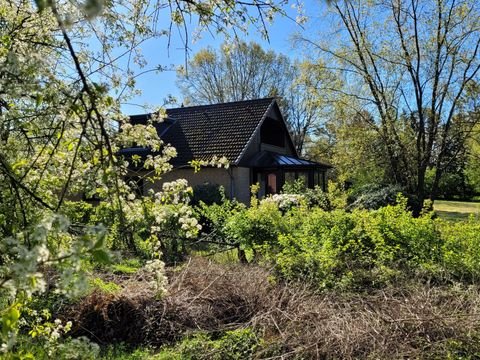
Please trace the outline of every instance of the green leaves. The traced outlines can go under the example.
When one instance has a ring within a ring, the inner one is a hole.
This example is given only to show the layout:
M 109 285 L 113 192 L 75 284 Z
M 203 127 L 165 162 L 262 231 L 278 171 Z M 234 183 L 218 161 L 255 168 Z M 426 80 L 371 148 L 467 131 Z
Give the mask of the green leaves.
M 87 18 L 91 19 L 95 17 L 100 15 L 103 9 L 104 4 L 104 0 L 86 0 L 83 6 Z
M 92 255 L 95 261 L 101 264 L 109 264 L 111 261 L 110 253 L 103 249 L 92 250 Z
M 47 7 L 51 5 L 51 0 L 35 0 L 35 3 L 39 12 L 41 12 L 47 8 Z
M 21 314 L 20 309 L 21 305 L 19 303 L 15 303 L 4 311 L 1 318 L 2 327 L 1 330 L 2 336 L 6 338 L 9 334 L 11 332 L 15 330 L 16 326 Z

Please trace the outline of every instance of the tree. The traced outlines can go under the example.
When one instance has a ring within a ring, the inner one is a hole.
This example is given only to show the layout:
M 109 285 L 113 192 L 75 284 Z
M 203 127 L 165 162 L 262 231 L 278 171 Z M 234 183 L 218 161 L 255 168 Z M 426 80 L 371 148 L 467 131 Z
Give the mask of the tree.
M 476 127 L 474 128 L 470 137 L 467 141 L 466 148 L 466 164 L 464 172 L 467 179 L 467 183 L 471 186 L 475 195 L 480 195 L 480 125 L 476 125 Z
M 145 160 L 146 179 L 156 179 L 172 168 L 167 161 L 175 154 L 175 150 L 161 142 L 153 125 L 132 127 L 121 114 L 120 105 L 134 93 L 135 71 L 144 71 L 145 62 L 141 55 L 140 45 L 148 39 L 169 34 L 175 24 L 188 35 L 185 16 L 195 16 L 201 28 L 224 33 L 230 28 L 241 29 L 251 22 L 264 29 L 262 18 L 269 18 L 281 10 L 276 4 L 255 1 L 249 5 L 259 14 L 253 16 L 248 5 L 237 2 L 157 1 L 105 1 L 95 0 L 83 2 L 8 0 L 0 3 L 0 295 L 0 347 L 3 354 L 13 346 L 20 318 L 31 297 L 45 290 L 44 267 L 55 265 L 60 275 L 54 285 L 57 291 L 72 293 L 78 290 L 82 280 L 81 264 L 86 258 L 105 263 L 111 259 L 110 248 L 135 250 L 135 224 L 139 222 L 148 229 L 152 260 L 146 268 L 157 290 L 161 291 L 165 278 L 156 235 L 169 223 L 184 236 L 194 236 L 198 230 L 185 196 L 189 191 L 188 185 L 181 181 L 171 184 L 169 189 L 143 199 L 135 197 L 135 186 L 124 179 L 129 163 L 118 155 L 119 148 L 134 144 L 150 148 L 157 153 Z M 96 209 L 98 215 L 106 214 L 102 222 L 95 218 L 92 224 L 78 221 L 83 213 L 72 212 L 67 200 L 83 192 L 98 196 L 103 202 Z M 172 22 L 160 30 L 158 20 L 165 11 Z
M 392 177 L 390 181 L 401 185 L 417 196 L 419 205 L 414 212 L 419 212 L 425 198 L 435 199 L 439 182 L 451 158 L 448 151 L 454 118 L 461 112 L 467 112 L 465 97 L 469 86 L 478 80 L 480 67 L 480 34 L 479 30 L 480 6 L 474 0 L 450 1 L 387 0 L 379 2 L 336 1 L 331 3 L 331 10 L 340 30 L 331 41 L 315 42 L 307 39 L 308 43 L 319 51 L 322 61 L 344 79 L 343 86 L 334 89 L 337 93 L 346 95 L 361 102 L 362 108 L 372 114 L 372 119 L 365 119 L 368 126 L 376 131 L 382 142 L 382 151 L 388 159 L 388 172 Z M 426 194 L 425 175 L 429 167 L 435 167 L 435 176 L 430 194 Z M 477 121 L 472 119 L 468 125 L 471 129 Z
M 285 117 L 292 131 L 294 144 L 299 154 L 303 152 L 305 141 L 308 135 L 313 133 L 317 124 L 319 123 L 326 108 L 317 94 L 321 89 L 322 85 L 333 80 L 326 71 L 318 72 L 316 77 L 310 77 L 310 69 L 309 63 L 293 62 L 285 56 L 271 51 L 264 51 L 259 44 L 239 41 L 232 44 L 224 43 L 218 52 L 210 48 L 199 51 L 189 63 L 187 68 L 181 70 L 178 74 L 178 82 L 187 104 L 208 104 L 276 96 L 284 110 Z
M 277 95 L 281 88 L 289 84 L 286 75 L 290 70 L 290 61 L 284 56 L 278 55 L 271 51 L 266 52 L 257 44 L 252 42 L 248 44 L 242 41 L 238 41 L 231 44 L 224 43 L 218 53 L 210 48 L 199 51 L 189 63 L 188 67 L 179 72 L 179 84 L 187 104 L 209 104 L 217 102 L 227 102 L 266 97 Z
M 293 141 L 299 154 L 311 155 L 306 148 L 316 139 L 318 134 L 324 126 L 325 119 L 329 118 L 333 110 L 332 105 L 331 92 L 327 89 L 334 83 L 339 81 L 332 72 L 327 70 L 321 66 L 313 66 L 309 61 L 295 62 L 291 65 L 291 82 L 288 86 L 284 88 L 283 101 L 287 121 L 291 130 Z M 324 160 L 326 154 L 323 152 L 317 156 L 320 160 Z

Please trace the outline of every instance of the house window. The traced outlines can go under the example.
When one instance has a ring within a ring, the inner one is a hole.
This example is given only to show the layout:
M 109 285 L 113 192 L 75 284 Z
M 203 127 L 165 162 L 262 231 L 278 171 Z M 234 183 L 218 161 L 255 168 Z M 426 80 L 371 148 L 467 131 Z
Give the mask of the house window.
M 254 179 L 259 185 L 258 197 L 261 198 L 267 195 L 279 193 L 278 192 L 280 189 L 279 185 L 279 180 L 278 173 L 273 171 L 264 171 L 257 173 Z
M 259 185 L 258 193 L 257 194 L 258 198 L 262 198 L 266 195 L 265 191 L 266 187 L 266 174 L 262 172 L 259 172 L 254 175 L 254 182 L 252 183 L 256 184 L 255 183 Z
M 314 176 L 314 186 L 322 186 L 322 176 L 320 171 L 315 171 Z
M 285 147 L 285 131 L 280 122 L 269 118 L 267 118 L 262 125 L 260 133 L 261 137 L 261 142 L 263 143 L 280 147 Z
M 292 183 L 296 181 L 300 180 L 303 184 L 305 188 L 309 187 L 309 181 L 308 172 L 304 171 L 285 171 L 284 175 L 285 183 Z
M 317 186 L 317 185 L 324 191 L 326 191 L 325 177 L 325 173 L 324 171 L 316 170 L 314 176 L 314 185 Z
M 301 179 L 302 182 L 306 189 L 307 188 L 309 187 L 308 175 L 308 172 L 298 172 L 297 175 L 297 179 Z

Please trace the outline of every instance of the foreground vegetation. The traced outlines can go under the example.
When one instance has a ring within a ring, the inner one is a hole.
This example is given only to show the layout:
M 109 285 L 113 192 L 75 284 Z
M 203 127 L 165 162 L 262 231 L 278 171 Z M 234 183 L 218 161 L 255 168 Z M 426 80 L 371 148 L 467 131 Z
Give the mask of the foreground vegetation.
M 160 295 L 150 281 L 151 274 L 144 266 L 155 253 L 148 253 L 149 236 L 137 230 L 134 241 L 138 250 L 136 256 L 119 258 L 107 265 L 86 258 L 81 265 L 89 275 L 86 289 L 73 298 L 56 293 L 54 282 L 58 272 L 55 266 L 44 269 L 50 288 L 40 297 L 30 299 L 26 308 L 22 309 L 18 342 L 9 358 L 32 356 L 36 358 L 51 356 L 62 359 L 155 359 L 338 358 L 347 359 L 370 358 L 458 358 L 473 359 L 480 355 L 480 327 L 477 320 L 480 315 L 480 223 L 474 219 L 459 223 L 442 220 L 427 210 L 420 218 L 412 217 L 406 198 L 399 196 L 395 205 L 387 205 L 376 210 L 335 208 L 332 197 L 319 192 L 310 192 L 310 197 L 291 194 L 276 195 L 260 201 L 253 199 L 250 207 L 226 200 L 208 205 L 202 202 L 194 209 L 195 216 L 203 226 L 203 234 L 195 239 L 180 236 L 170 237 L 173 228 L 162 236 L 168 282 Z M 86 222 L 95 221 L 103 208 L 74 204 L 75 213 Z M 134 229 L 142 229 L 148 218 L 136 219 Z
M 102 346 L 101 348 L 83 340 L 82 347 L 70 340 L 61 348 L 53 352 L 56 358 L 155 359 L 262 359 L 279 357 L 300 359 L 327 358 L 355 359 L 362 358 L 476 358 L 480 353 L 479 340 L 480 328 L 478 324 L 480 287 L 460 284 L 440 285 L 415 280 L 367 292 L 314 292 L 303 282 L 286 282 L 275 280 L 276 275 L 259 265 L 231 264 L 219 264 L 203 258 L 193 258 L 171 273 L 168 295 L 160 300 L 143 291 L 138 283 L 141 274 L 114 278 L 121 288 L 114 295 L 99 289 L 63 310 L 63 316 L 73 316 L 74 323 L 70 336 L 87 336 Z M 31 341 L 29 345 L 36 358 L 46 357 L 46 350 Z M 66 357 L 66 348 L 71 348 L 77 357 Z
M 185 39 L 196 38 L 205 28 L 215 34 L 243 31 L 252 23 L 265 35 L 266 22 L 283 9 L 284 1 L 225 2 L 221 1 L 90 1 L 21 0 L 0 2 L 0 357 L 8 359 L 184 358 L 188 359 L 299 358 L 479 358 L 478 283 L 480 272 L 480 228 L 474 218 L 460 224 L 439 220 L 423 200 L 436 195 L 478 196 L 478 159 L 458 155 L 478 154 L 479 7 L 476 1 L 430 1 L 422 8 L 403 0 L 389 4 L 341 2 L 330 4 L 343 40 L 325 48 L 308 41 L 326 55 L 302 66 L 306 75 L 293 71 L 292 95 L 308 94 L 289 118 L 291 128 L 297 126 L 296 147 L 322 153 L 322 146 L 306 146 L 310 135 L 326 140 L 324 148 L 337 168 L 338 182 L 327 194 L 290 187 L 285 193 L 258 201 L 254 196 L 251 208 L 222 199 L 212 204 L 192 203 L 192 189 L 183 179 L 163 184 L 163 188 L 138 197 L 138 182 L 128 176 L 134 166 L 142 176 L 141 182 L 155 182 L 171 169 L 176 150 L 161 141 L 155 125 L 165 116 L 160 108 L 147 124 L 132 126 L 120 108 L 137 94 L 136 77 L 149 72 L 139 46 L 156 37 L 170 36 L 175 25 Z M 322 106 L 322 112 L 334 116 L 323 130 L 300 122 Z M 152 150 L 146 157 L 121 158 L 120 149 L 134 146 Z M 229 167 L 229 163 L 215 157 L 199 162 L 203 165 Z M 378 20 L 396 18 L 396 26 L 381 27 Z M 198 33 L 187 26 L 185 19 L 198 19 Z M 354 188 L 344 193 L 344 180 L 354 180 Z M 306 21 L 301 6 L 297 6 L 300 23 Z M 97 204 L 69 200 L 86 198 Z M 407 43 L 403 34 L 418 40 Z M 465 178 L 459 189 L 457 175 Z M 236 254 L 235 262 L 225 254 Z M 273 87 L 267 94 L 280 93 Z

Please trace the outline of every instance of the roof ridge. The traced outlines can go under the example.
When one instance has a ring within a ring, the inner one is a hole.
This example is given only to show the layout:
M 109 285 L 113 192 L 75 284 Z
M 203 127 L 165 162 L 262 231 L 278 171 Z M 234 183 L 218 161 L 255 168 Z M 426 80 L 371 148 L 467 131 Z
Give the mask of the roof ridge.
M 277 99 L 277 97 L 266 97 L 262 98 L 225 102 L 211 104 L 199 105 L 185 106 L 170 108 L 164 108 L 167 113 L 167 120 L 168 116 L 168 111 L 179 110 L 189 110 L 197 108 L 208 108 L 220 106 L 226 106 L 243 103 L 253 103 L 263 101 L 267 101 L 271 102 Z M 128 115 L 129 118 L 149 118 L 158 111 L 154 111 L 156 112 L 152 112 L 140 114 L 136 114 Z
M 172 108 L 167 108 L 166 111 L 177 110 L 189 109 L 200 108 L 206 108 L 220 106 L 224 106 L 242 103 L 250 103 L 264 101 L 268 100 L 271 101 L 276 100 L 276 97 L 264 97 L 266 98 L 262 98 L 243 100 L 233 101 L 217 103 L 212 104 L 198 105 L 187 106 Z

